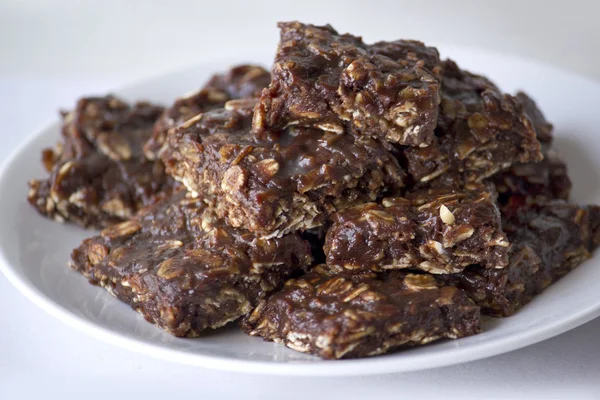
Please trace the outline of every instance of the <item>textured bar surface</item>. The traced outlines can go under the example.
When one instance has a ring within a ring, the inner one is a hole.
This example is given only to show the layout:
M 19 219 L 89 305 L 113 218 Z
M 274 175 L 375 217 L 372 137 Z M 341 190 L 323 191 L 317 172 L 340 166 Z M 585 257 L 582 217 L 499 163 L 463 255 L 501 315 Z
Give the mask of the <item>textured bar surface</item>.
M 419 269 L 435 274 L 457 273 L 472 264 L 479 264 L 489 268 L 502 268 L 507 265 L 509 244 L 503 231 L 499 211 L 495 202 L 496 193 L 487 185 L 477 185 L 471 189 L 452 190 L 448 189 L 426 190 L 411 193 L 405 198 L 386 198 L 377 203 L 367 203 L 344 210 L 332 216 L 332 225 L 327 234 L 324 250 L 327 256 L 327 263 L 349 269 L 375 270 L 400 269 Z
M 185 95 L 179 98 L 168 108 L 164 112 L 154 126 L 152 135 L 144 147 L 144 153 L 148 159 L 158 159 L 164 149 L 168 130 L 177 126 L 203 112 L 223 107 L 228 101 L 238 99 L 260 96 L 261 90 L 270 83 L 270 73 L 260 66 L 248 65 L 237 65 L 224 73 L 215 75 L 199 90 Z
M 320 356 L 329 359 L 352 358 L 372 356 L 395 350 L 402 346 L 421 345 L 442 338 L 454 339 L 475 334 L 480 330 L 479 308 L 474 305 L 463 292 L 455 288 L 439 286 L 430 275 L 406 274 L 397 270 L 378 278 L 375 273 L 363 271 L 358 273 L 334 271 L 321 264 L 302 277 L 288 281 L 282 290 L 262 301 L 254 311 L 243 320 L 243 327 L 250 335 L 261 336 L 266 340 L 282 343 L 295 350 Z
M 531 103 L 528 108 L 515 97 L 502 93 L 495 85 L 485 78 L 462 70 L 451 60 L 443 62 L 443 69 L 440 113 L 435 137 L 431 146 L 422 148 L 407 148 L 403 150 L 403 157 L 407 165 L 408 172 L 417 184 L 429 182 L 443 175 L 458 175 L 463 182 L 478 182 L 515 163 L 536 162 L 542 159 L 541 147 L 536 135 L 534 124 L 528 117 L 527 110 L 531 111 Z
M 328 132 L 317 129 L 291 126 L 282 131 L 256 134 L 250 130 L 252 104 L 237 105 L 233 108 L 215 110 L 204 114 L 196 121 L 181 126 L 169 133 L 169 146 L 162 156 L 169 172 L 190 190 L 202 194 L 205 200 L 212 203 L 220 217 L 225 218 L 231 226 L 242 227 L 265 236 L 277 236 L 295 230 L 304 230 L 323 225 L 328 214 L 355 204 L 372 200 L 386 192 L 393 192 L 403 185 L 403 171 L 385 145 L 368 137 Z
M 145 102 L 140 102 L 132 106 L 113 96 L 80 98 L 74 111 L 63 114 L 62 141 L 58 143 L 55 149 L 45 149 L 42 154 L 42 161 L 50 175 L 48 179 L 31 179 L 28 200 L 41 214 L 61 222 L 66 221 L 74 222 L 86 227 L 102 228 L 129 218 L 140 208 L 169 195 L 177 183 L 165 173 L 162 162 L 149 160 L 144 157 L 142 146 L 149 137 L 153 126 L 163 109 Z
M 510 316 L 547 287 L 589 258 L 600 242 L 599 225 L 600 208 L 596 206 L 581 207 L 576 205 L 569 204 L 562 200 L 555 200 L 544 204 L 532 205 L 515 210 L 510 218 L 505 219 L 504 228 L 512 245 L 509 257 L 509 266 L 501 270 L 484 269 L 477 266 L 470 267 L 460 274 L 435 276 L 442 283 L 456 286 L 466 291 L 485 314 L 496 316 Z
M 344 130 L 343 121 L 350 121 L 357 133 L 404 145 L 415 146 L 425 146 L 431 143 L 438 114 L 439 96 L 439 56 L 436 49 L 427 47 L 422 43 L 415 41 L 380 42 L 373 45 L 364 44 L 360 38 L 347 34 L 341 35 L 330 26 L 307 25 L 297 22 L 279 23 L 281 36 L 272 70 L 272 82 L 264 92 L 255 113 L 254 127 L 258 130 L 271 129 L 282 129 L 289 125 L 313 127 L 340 133 Z
M 261 239 L 246 231 L 229 227 L 218 219 L 201 199 L 191 197 L 181 190 L 169 199 L 143 210 L 133 219 L 105 229 L 99 235 L 86 240 L 72 253 L 71 266 L 89 279 L 91 283 L 100 285 L 139 312 L 149 321 L 176 336 L 194 337 L 207 328 L 217 328 L 247 313 L 269 292 L 279 287 L 287 277 L 309 266 L 311 261 L 309 245 L 295 233 L 276 239 Z

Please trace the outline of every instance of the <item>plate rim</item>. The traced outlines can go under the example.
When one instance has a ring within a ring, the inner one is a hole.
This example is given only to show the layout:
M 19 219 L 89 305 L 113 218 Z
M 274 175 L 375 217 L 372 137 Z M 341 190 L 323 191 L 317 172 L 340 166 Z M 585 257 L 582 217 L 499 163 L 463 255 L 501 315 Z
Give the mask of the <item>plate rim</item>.
M 168 361 L 213 369 L 254 374 L 309 376 L 343 376 L 374 375 L 386 373 L 416 371 L 458 364 L 485 358 L 522 348 L 563 333 L 600 316 L 600 303 L 579 310 L 563 318 L 530 329 L 527 333 L 495 338 L 485 342 L 474 343 L 466 349 L 458 347 L 447 349 L 438 354 L 421 357 L 416 365 L 408 365 L 412 356 L 398 353 L 380 357 L 336 361 L 320 360 L 306 362 L 298 361 L 283 362 L 245 360 L 187 352 L 141 341 L 101 326 L 83 317 L 73 313 L 42 292 L 28 279 L 17 271 L 9 262 L 5 253 L 5 243 L 0 242 L 0 270 L 10 283 L 27 298 L 47 313 L 73 327 L 95 338 L 129 350 Z M 515 62 L 543 68 L 551 71 L 587 81 L 600 89 L 600 84 L 593 79 L 535 60 L 509 54 L 465 46 L 451 46 L 439 47 L 471 53 L 477 52 Z M 10 167 L 22 154 L 29 147 L 49 130 L 57 128 L 59 121 L 53 120 L 45 123 L 11 152 L 0 167 L 0 187 L 4 187 L 4 183 L 9 177 Z M 206 66 L 220 62 L 233 61 L 230 57 L 215 57 L 205 61 L 155 75 L 134 80 L 109 91 L 116 93 L 128 91 L 148 81 L 159 80 L 165 77 L 190 70 L 201 65 Z M 241 53 L 242 58 L 249 56 Z

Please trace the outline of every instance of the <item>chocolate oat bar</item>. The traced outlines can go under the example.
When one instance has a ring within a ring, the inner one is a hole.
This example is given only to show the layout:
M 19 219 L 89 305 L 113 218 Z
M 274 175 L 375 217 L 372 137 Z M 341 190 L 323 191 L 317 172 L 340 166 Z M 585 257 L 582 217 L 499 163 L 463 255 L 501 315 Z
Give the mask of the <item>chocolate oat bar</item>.
M 403 185 L 403 171 L 385 145 L 371 138 L 344 133 L 336 133 L 293 125 L 281 131 L 269 131 L 259 135 L 251 131 L 252 104 L 228 103 L 224 109 L 214 110 L 193 118 L 168 134 L 169 145 L 162 157 L 170 174 L 183 183 L 192 192 L 200 193 L 230 225 L 247 229 L 263 236 L 278 236 L 294 230 L 304 230 L 323 225 L 328 214 L 358 203 L 375 200 L 378 195 L 396 190 Z
M 327 234 L 324 248 L 328 264 L 352 270 L 418 269 L 435 274 L 444 274 L 460 272 L 470 264 L 479 264 L 486 268 L 494 269 L 506 267 L 508 260 L 509 243 L 502 229 L 500 214 L 495 201 L 496 194 L 490 186 L 477 185 L 469 189 L 454 190 L 448 189 L 426 190 L 410 193 L 406 197 L 386 198 L 376 203 L 367 203 L 338 212 L 331 217 L 332 224 Z
M 259 131 L 267 129 L 282 129 L 290 125 L 318 128 L 337 133 L 344 132 L 344 121 L 351 121 L 355 133 L 365 135 L 408 146 L 426 146 L 431 143 L 437 119 L 440 99 L 438 74 L 440 68 L 439 56 L 436 49 L 427 47 L 422 42 L 412 41 L 381 42 L 368 46 L 358 37 L 347 34 L 340 34 L 330 26 L 316 26 L 293 22 L 279 24 L 281 36 L 272 70 L 272 80 L 268 88 L 263 91 L 260 102 L 255 111 L 254 128 Z
M 523 104 L 519 99 L 501 92 L 495 85 L 485 78 L 460 69 L 454 62 L 448 60 L 443 63 L 442 85 L 440 113 L 436 133 L 431 146 L 422 148 L 405 148 L 402 152 L 409 174 L 416 183 L 427 183 L 443 175 L 457 175 L 463 182 L 478 182 L 516 163 L 539 162 L 542 158 L 540 143 L 536 137 L 536 130 L 529 116 L 532 109 L 530 104 Z
M 243 320 L 243 327 L 246 333 L 284 344 L 294 350 L 317 355 L 327 359 L 353 358 L 377 355 L 395 350 L 402 346 L 426 344 L 441 338 L 455 339 L 476 334 L 480 329 L 480 317 L 479 308 L 473 304 L 463 292 L 455 288 L 440 286 L 431 275 L 420 275 L 394 271 L 379 277 L 370 271 L 352 272 L 340 272 L 321 264 L 304 276 L 287 282 L 282 290 L 273 294 L 257 306 L 252 313 Z
M 500 270 L 485 269 L 478 266 L 469 267 L 463 273 L 448 275 L 436 275 L 436 279 L 442 283 L 452 285 L 464 290 L 485 313 L 495 316 L 507 316 L 511 315 L 551 284 L 588 259 L 600 242 L 599 218 L 600 208 L 596 206 L 582 207 L 570 204 L 562 200 L 556 200 L 543 204 L 539 204 L 522 207 L 505 220 L 504 227 L 512 246 L 509 256 L 509 266 Z
M 112 96 L 79 99 L 74 111 L 63 114 L 62 141 L 58 143 L 55 149 L 45 149 L 42 154 L 42 161 L 50 175 L 49 179 L 30 180 L 28 200 L 41 214 L 61 222 L 67 221 L 74 222 L 86 227 L 102 228 L 129 218 L 140 208 L 153 203 L 162 197 L 170 194 L 176 182 L 165 173 L 162 162 L 146 160 L 141 148 L 151 133 L 153 125 L 163 110 L 163 108 L 143 102 L 131 106 Z
M 232 228 L 219 220 L 200 198 L 194 198 L 180 190 L 170 198 L 140 211 L 133 219 L 104 229 L 100 235 L 87 239 L 72 253 L 71 266 L 89 279 L 91 283 L 100 285 L 140 313 L 149 321 L 176 336 L 196 337 L 206 328 L 217 328 L 247 313 L 269 292 L 280 286 L 291 274 L 309 266 L 311 262 L 309 245 L 295 233 L 275 239 L 262 239 L 244 230 Z
M 321 264 L 326 262 L 326 257 L 324 251 L 324 247 L 325 239 L 329 223 L 324 225 L 316 228 L 309 229 L 300 233 L 301 237 L 309 243 L 311 249 L 311 253 L 313 260 L 314 264 Z
M 270 73 L 260 66 L 248 65 L 239 65 L 232 68 L 225 73 L 214 75 L 201 89 L 178 98 L 173 105 L 166 109 L 155 125 L 152 136 L 144 146 L 144 152 L 147 158 L 152 160 L 158 159 L 164 147 L 168 130 L 186 121 L 200 113 L 223 107 L 229 100 L 260 96 L 261 90 L 270 83 Z

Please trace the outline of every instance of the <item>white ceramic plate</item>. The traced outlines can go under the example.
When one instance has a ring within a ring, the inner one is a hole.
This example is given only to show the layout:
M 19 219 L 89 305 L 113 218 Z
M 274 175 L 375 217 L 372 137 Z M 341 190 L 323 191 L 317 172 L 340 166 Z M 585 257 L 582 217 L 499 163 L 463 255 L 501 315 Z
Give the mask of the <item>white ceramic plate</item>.
M 139 315 L 101 289 L 88 284 L 84 278 L 66 267 L 70 252 L 82 239 L 94 233 L 69 225 L 61 225 L 40 217 L 26 202 L 26 180 L 44 175 L 39 159 L 40 149 L 54 143 L 59 136 L 59 126 L 57 121 L 43 129 L 16 152 L 4 166 L 0 176 L 0 266 L 8 279 L 29 298 L 45 310 L 69 324 L 94 336 L 123 347 L 172 361 L 213 368 L 256 373 L 296 375 L 346 375 L 373 374 L 433 368 L 487 357 L 509 351 L 546 339 L 582 324 L 600 314 L 600 297 L 597 286 L 600 281 L 599 256 L 587 262 L 539 296 L 511 318 L 484 321 L 484 332 L 476 336 L 453 341 L 443 341 L 393 354 L 359 360 L 325 361 L 295 352 L 282 346 L 244 335 L 234 327 L 210 333 L 199 339 L 180 339 L 172 337 L 144 321 Z M 452 56 L 462 65 L 475 71 L 484 72 L 508 91 L 524 89 L 534 96 L 551 121 L 556 125 L 556 145 L 568 162 L 574 185 L 573 200 L 600 204 L 600 140 L 597 135 L 600 119 L 597 109 L 600 102 L 600 84 L 529 61 L 479 51 L 456 48 L 445 48 L 442 54 Z M 241 60 L 224 60 L 202 65 L 135 84 L 114 93 L 131 100 L 143 98 L 167 104 L 178 95 L 196 88 L 212 73 Z M 268 64 L 269 56 L 252 60 Z

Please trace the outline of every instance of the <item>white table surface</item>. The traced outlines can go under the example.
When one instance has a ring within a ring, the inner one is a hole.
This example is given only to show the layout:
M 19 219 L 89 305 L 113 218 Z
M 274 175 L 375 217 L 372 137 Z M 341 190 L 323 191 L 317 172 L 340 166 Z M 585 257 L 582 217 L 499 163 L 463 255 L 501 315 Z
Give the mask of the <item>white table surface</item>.
M 342 5 L 308 0 L 271 11 L 266 3 L 255 2 L 131 1 L 7 1 L 0 2 L 0 162 L 42 124 L 55 118 L 57 107 L 69 107 L 80 94 L 103 92 L 131 80 L 202 60 L 205 55 L 224 55 L 276 43 L 275 21 L 287 18 L 331 23 L 340 29 L 361 32 L 369 40 L 403 36 L 423 39 L 431 42 L 476 45 L 536 58 L 600 79 L 597 18 L 597 3 L 580 1 L 558 2 L 525 1 L 481 2 L 472 1 L 372 2 L 368 12 L 361 11 L 362 1 L 345 1 Z M 520 350 L 476 362 L 421 372 L 357 378 L 288 378 L 228 373 L 168 363 L 112 346 L 74 330 L 41 311 L 0 276 L 0 399 L 77 398 L 85 393 L 85 399 L 126 397 L 139 399 L 186 398 L 331 398 L 412 398 L 425 399 L 440 395 L 444 398 L 541 398 L 600 399 L 600 318 L 558 337 Z M 320 6 L 324 14 L 316 13 Z M 587 55 L 585 49 L 595 49 Z

